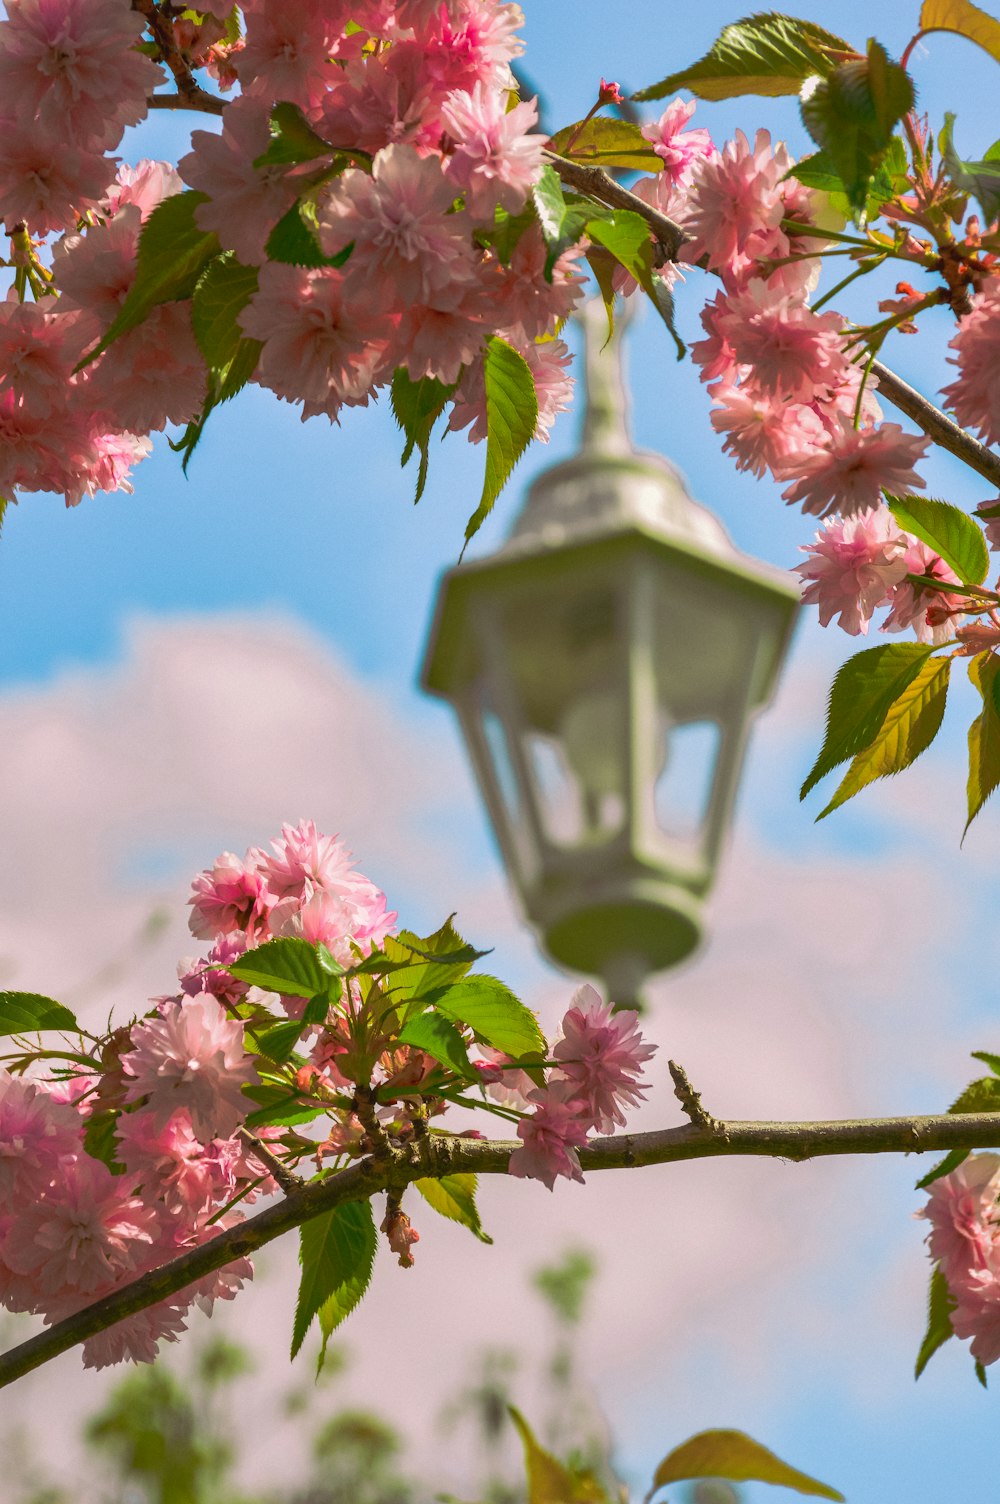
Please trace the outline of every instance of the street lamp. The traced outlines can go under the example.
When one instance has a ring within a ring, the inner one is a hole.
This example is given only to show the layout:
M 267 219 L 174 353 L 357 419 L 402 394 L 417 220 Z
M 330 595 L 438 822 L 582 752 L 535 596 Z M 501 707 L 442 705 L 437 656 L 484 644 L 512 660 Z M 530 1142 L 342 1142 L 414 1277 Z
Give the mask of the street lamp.
M 586 393 L 581 451 L 535 478 L 509 540 L 494 554 L 450 569 L 443 579 L 423 672 L 424 687 L 454 704 L 501 851 L 526 915 L 551 959 L 569 969 L 602 977 L 614 1002 L 634 1006 L 646 975 L 681 962 L 697 945 L 751 725 L 772 692 L 793 624 L 799 591 L 788 574 L 739 554 L 714 516 L 690 497 L 678 472 L 660 455 L 637 451 L 629 436 L 618 340 L 605 349 L 606 319 L 599 300 L 583 311 Z

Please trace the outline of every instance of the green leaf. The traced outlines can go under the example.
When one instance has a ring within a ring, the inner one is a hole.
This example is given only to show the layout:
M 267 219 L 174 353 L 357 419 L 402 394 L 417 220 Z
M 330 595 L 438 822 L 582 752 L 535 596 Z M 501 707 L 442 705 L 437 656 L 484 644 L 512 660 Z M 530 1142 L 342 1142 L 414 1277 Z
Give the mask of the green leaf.
M 988 1065 L 990 1069 L 996 1076 L 1000 1077 L 1000 1056 L 984 1051 L 972 1052 L 972 1058 L 977 1059 Z
M 949 1174 L 960 1166 L 968 1156 L 970 1151 L 957 1149 L 951 1151 L 929 1172 L 916 1183 L 915 1189 L 925 1189 L 935 1181 L 945 1175 Z
M 314 131 L 298 105 L 285 101 L 275 105 L 271 113 L 271 127 L 273 138 L 267 149 L 253 164 L 255 168 L 264 168 L 271 165 L 292 165 L 312 161 L 319 157 L 329 156 L 337 150 Z
M 884 157 L 877 165 L 869 187 L 865 211 L 869 219 L 876 218 L 883 204 L 908 187 L 906 149 L 901 137 L 893 136 Z M 847 219 L 853 212 L 847 198 L 844 182 L 828 153 L 820 151 L 798 161 L 785 176 L 794 178 L 816 191 L 828 195 L 832 206 Z
M 984 1389 L 988 1388 L 987 1376 L 984 1365 L 978 1360 L 974 1366 L 974 1371 L 977 1379 Z
M 887 498 L 890 510 L 902 527 L 930 546 L 950 567 L 964 584 L 982 584 L 989 570 L 989 554 L 982 529 L 965 511 L 949 503 L 931 498 L 906 496 Z
M 608 323 L 608 342 L 613 338 L 615 321 L 615 295 L 614 278 L 616 267 L 615 260 L 602 246 L 590 245 L 585 253 L 585 257 L 595 277 L 604 305 Z
M 664 1486 L 678 1481 L 707 1478 L 719 1478 L 735 1481 L 758 1481 L 793 1489 L 803 1494 L 825 1498 L 844 1504 L 844 1496 L 835 1489 L 786 1464 L 766 1448 L 742 1432 L 731 1430 L 708 1430 L 691 1438 L 669 1454 L 657 1467 L 649 1497 Z
M 824 75 L 831 71 L 840 55 L 853 53 L 850 44 L 811 22 L 775 13 L 768 13 L 745 18 L 726 26 L 707 54 L 697 62 L 633 96 L 636 100 L 655 100 L 684 88 L 705 100 L 722 100 L 745 94 L 772 96 L 798 93 L 804 81 L 815 74 Z
M 648 224 L 640 215 L 628 210 L 616 210 L 611 214 L 590 220 L 585 228 L 589 238 L 606 249 L 644 288 L 648 286 L 653 273 L 652 243 Z
M 541 1446 L 520 1412 L 511 1406 L 509 1411 L 521 1438 L 524 1449 L 527 1475 L 527 1504 L 606 1504 L 607 1495 L 590 1472 L 571 1471 Z
M 946 702 L 951 663 L 949 658 L 932 658 L 923 663 L 912 680 L 890 707 L 873 741 L 856 754 L 847 773 L 830 801 L 817 818 L 821 819 L 845 802 L 874 780 L 895 774 L 909 766 L 930 745 L 941 726 Z
M 464 1040 L 452 1022 L 432 1012 L 422 1012 L 409 1019 L 398 1035 L 398 1042 L 426 1052 L 457 1075 L 466 1079 L 474 1078 L 476 1073 L 472 1067 Z
M 77 369 L 90 363 L 120 336 L 139 325 L 157 304 L 191 297 L 206 266 L 221 250 L 217 235 L 201 231 L 194 220 L 197 208 L 208 201 L 206 194 L 190 190 L 165 198 L 150 214 L 140 233 L 135 276 L 131 287 L 116 317 L 97 345 L 80 362 Z
M 551 282 L 555 265 L 559 257 L 570 247 L 578 242 L 585 232 L 592 209 L 577 203 L 567 204 L 559 177 L 551 165 L 546 165 L 532 191 L 539 222 L 547 247 L 547 256 L 544 271 L 545 279 Z
M 964 161 L 958 157 L 952 142 L 955 114 L 945 113 L 944 124 L 938 134 L 938 146 L 950 180 L 958 191 L 975 197 L 982 209 L 986 222 L 991 223 L 1000 213 L 1000 161 L 996 157 L 997 143 L 988 150 L 983 161 Z
M 120 1113 L 112 1109 L 98 1109 L 88 1119 L 83 1138 L 84 1149 L 93 1158 L 101 1162 L 114 1174 L 125 1174 L 125 1166 L 119 1162 L 116 1156 L 117 1146 L 116 1131 Z
M 405 367 L 398 367 L 394 373 L 390 397 L 393 414 L 405 436 L 406 443 L 401 459 L 402 467 L 408 463 L 415 449 L 419 455 L 418 476 L 414 503 L 419 502 L 425 488 L 429 463 L 429 445 L 434 427 L 455 391 L 458 383 L 447 384 L 426 376 L 413 381 Z
M 226 371 L 234 360 L 245 337 L 238 321 L 238 315 L 247 305 L 258 289 L 259 268 L 244 266 L 229 251 L 209 263 L 195 290 L 192 305 L 192 325 L 199 348 L 207 364 L 217 370 Z
M 919 1379 L 927 1364 L 936 1351 L 954 1335 L 951 1320 L 951 1313 L 956 1304 L 950 1293 L 945 1276 L 939 1267 L 935 1267 L 931 1276 L 928 1303 L 928 1326 L 916 1359 L 915 1378 Z
M 76 1018 L 70 1010 L 46 996 L 32 993 L 12 991 L 0 991 L 0 1037 L 51 1030 L 67 1032 L 76 1032 L 80 1029 Z
M 434 990 L 458 981 L 466 975 L 474 963 L 490 952 L 478 950 L 463 940 L 449 920 L 429 937 L 420 937 L 407 930 L 386 938 L 382 950 L 366 958 L 353 969 L 358 972 L 392 976 L 392 991 L 406 998 L 424 998 Z
M 800 102 L 802 119 L 811 136 L 825 152 L 842 182 L 849 206 L 858 214 L 865 212 L 874 174 L 888 151 L 895 126 L 912 107 L 915 98 L 911 81 L 899 64 L 890 60 L 882 45 L 873 40 L 869 42 L 867 58 L 842 63 L 827 76 L 809 80 Z
M 491 1245 L 493 1240 L 482 1228 L 475 1200 L 477 1177 L 471 1173 L 457 1173 L 439 1178 L 420 1179 L 413 1182 L 416 1189 L 434 1210 L 444 1217 L 459 1222 L 471 1230 L 480 1241 Z
M 283 994 L 311 998 L 320 992 L 330 996 L 330 988 L 335 981 L 320 963 L 315 946 L 296 936 L 269 940 L 247 952 L 225 969 L 241 981 Z
M 294 1321 L 291 1356 L 295 1358 L 314 1318 L 319 1315 L 323 1340 L 320 1367 L 330 1334 L 360 1302 L 370 1282 L 377 1243 L 377 1238 L 370 1201 L 345 1203 L 304 1223 L 300 1231 L 300 1263 L 302 1272 Z
M 258 1052 L 277 1064 L 283 1064 L 289 1060 L 301 1035 L 304 1025 L 304 1020 L 290 1020 L 281 1022 L 252 1035 Z
M 654 173 L 662 170 L 664 164 L 637 124 L 621 119 L 596 116 L 589 120 L 565 127 L 554 135 L 549 144 L 552 151 L 575 162 L 615 170 L 630 170 Z
M 1000 658 L 986 651 L 973 657 L 969 664 L 969 678 L 979 691 L 983 701 L 983 710 L 970 726 L 968 736 L 969 758 L 969 772 L 967 788 L 967 820 L 963 837 L 989 797 L 1000 783 L 1000 684 L 998 677 Z
M 856 654 L 839 668 L 831 690 L 824 744 L 814 765 L 802 786 L 799 797 L 803 799 L 828 772 L 869 745 L 877 735 L 890 708 L 916 676 L 933 649 L 926 644 L 904 642 L 877 646 Z
M 270 260 L 312 269 L 343 266 L 353 252 L 354 242 L 350 242 L 330 257 L 323 252 L 314 229 L 307 219 L 308 210 L 304 204 L 296 203 L 277 223 L 269 234 L 266 245 L 266 253 Z
M 489 514 L 515 466 L 534 436 L 538 418 L 537 392 L 531 370 L 524 358 L 511 346 L 497 336 L 492 336 L 487 344 L 483 369 L 486 405 L 487 431 L 486 473 L 480 503 L 466 525 L 465 542 L 466 546 Z
M 318 1103 L 305 1098 L 286 1085 L 255 1084 L 242 1087 L 243 1094 L 260 1105 L 245 1118 L 245 1125 L 251 1129 L 263 1126 L 280 1125 L 295 1125 L 313 1121 L 327 1110 Z
M 1000 61 L 1000 23 L 968 0 L 924 0 L 919 19 L 919 29 L 924 33 L 941 30 L 953 32 L 979 45 L 996 61 Z
M 982 1113 L 1000 1112 L 1000 1080 L 993 1076 L 978 1079 L 965 1088 L 948 1109 L 949 1114 Z
M 537 1056 L 544 1058 L 546 1045 L 535 1015 L 502 982 L 492 977 L 478 974 L 430 994 L 433 1007 L 447 1018 L 469 1026 L 481 1041 L 517 1060 Z

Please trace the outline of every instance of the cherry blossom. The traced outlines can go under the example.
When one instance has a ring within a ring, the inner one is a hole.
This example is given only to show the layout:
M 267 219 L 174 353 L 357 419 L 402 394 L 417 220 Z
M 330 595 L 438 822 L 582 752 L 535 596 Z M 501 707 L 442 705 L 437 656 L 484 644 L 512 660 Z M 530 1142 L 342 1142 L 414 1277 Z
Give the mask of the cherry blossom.
M 824 516 L 835 511 L 847 516 L 877 506 L 883 490 L 892 495 L 904 495 L 915 489 L 924 489 L 925 484 L 913 467 L 924 455 L 930 443 L 928 438 L 906 434 L 898 424 L 888 422 L 869 428 L 855 428 L 848 417 L 841 416 L 824 447 L 796 461 L 790 461 L 786 469 L 797 477 L 782 495 L 790 503 L 801 503 L 804 512 Z
M 578 989 L 562 1021 L 562 1038 L 553 1046 L 553 1057 L 559 1064 L 558 1078 L 568 1083 L 582 1115 L 600 1133 L 613 1133 L 615 1126 L 625 1126 L 626 1119 L 622 1108 L 638 1106 L 647 1088 L 637 1080 L 657 1047 L 643 1040 L 638 1025 L 638 1013 L 628 1010 L 614 1012 L 610 1003 L 605 1003 L 591 985 L 585 985 Z
M 241 1088 L 258 1080 L 254 1064 L 243 1052 L 243 1023 L 229 1019 L 216 999 L 205 995 L 180 1002 L 168 1002 L 158 1017 L 142 1021 L 131 1030 L 132 1049 L 121 1057 L 127 1079 L 126 1100 L 143 1104 L 158 1126 L 164 1126 L 179 1108 L 189 1113 L 192 1129 L 202 1143 L 234 1133 L 245 1115 L 249 1104 Z
M 1000 393 L 996 377 L 1000 339 L 1000 286 L 994 277 L 974 299 L 972 311 L 964 317 L 949 346 L 957 353 L 949 362 L 958 367 L 959 375 L 950 385 L 942 389 L 942 394 L 960 423 L 972 429 L 988 444 L 1000 443 Z
M 836 616 L 842 629 L 853 635 L 866 634 L 875 608 L 889 603 L 892 587 L 899 585 L 908 571 L 907 550 L 913 540 L 901 532 L 888 508 L 882 506 L 844 518 L 828 517 L 813 543 L 801 549 L 812 557 L 796 567 L 804 582 L 803 603 L 818 605 L 820 625 L 827 626 Z

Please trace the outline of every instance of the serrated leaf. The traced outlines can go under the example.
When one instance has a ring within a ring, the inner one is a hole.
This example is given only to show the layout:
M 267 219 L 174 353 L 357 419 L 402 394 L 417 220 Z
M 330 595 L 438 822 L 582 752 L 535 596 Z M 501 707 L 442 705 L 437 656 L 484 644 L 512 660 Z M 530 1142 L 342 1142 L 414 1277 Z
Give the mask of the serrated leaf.
M 492 1244 L 493 1240 L 482 1228 L 475 1200 L 477 1177 L 471 1173 L 458 1173 L 438 1178 L 419 1179 L 413 1182 L 414 1186 L 432 1208 L 445 1218 L 459 1222 L 468 1228 L 482 1242 Z
M 545 1057 L 545 1041 L 534 1014 L 500 980 L 484 975 L 476 975 L 429 994 L 433 1007 L 447 1018 L 469 1026 L 481 1041 L 515 1059 L 537 1056 Z
M 947 1110 L 949 1114 L 982 1113 L 1000 1112 L 1000 1080 L 993 1076 L 978 1079 L 969 1084 Z
M 434 427 L 455 391 L 458 383 L 446 384 L 427 376 L 413 380 L 404 367 L 398 367 L 394 373 L 390 396 L 391 407 L 395 418 L 407 439 L 401 458 L 402 467 L 408 463 L 415 449 L 419 455 L 418 475 L 414 503 L 419 502 L 425 488 L 429 463 L 429 445 Z
M 459 1076 L 466 1079 L 474 1078 L 476 1074 L 470 1062 L 465 1042 L 452 1022 L 429 1010 L 415 1015 L 407 1021 L 397 1037 L 399 1043 L 424 1051 Z
M 345 1203 L 304 1223 L 300 1231 L 300 1264 L 302 1269 L 292 1337 L 291 1356 L 295 1357 L 314 1318 L 318 1315 L 323 1336 L 320 1367 L 330 1334 L 359 1303 L 370 1283 L 377 1243 L 377 1237 L 370 1201 Z
M 264 153 L 254 161 L 254 167 L 259 169 L 272 165 L 295 165 L 333 154 L 337 150 L 316 132 L 309 124 L 300 107 L 288 101 L 276 103 L 271 112 L 272 140 Z
M 654 173 L 663 169 L 664 163 L 644 136 L 639 126 L 623 119 L 596 116 L 589 120 L 563 128 L 554 135 L 549 144 L 552 151 L 575 162 L 607 169 L 630 170 Z
M 849 43 L 811 22 L 773 12 L 742 19 L 726 26 L 707 54 L 700 60 L 632 96 L 638 100 L 655 100 L 684 88 L 705 100 L 723 100 L 746 94 L 773 96 L 798 93 L 806 78 L 831 72 L 839 56 L 854 52 Z
M 939 1267 L 935 1267 L 931 1276 L 928 1301 L 928 1325 L 915 1363 L 915 1378 L 919 1379 L 933 1354 L 954 1335 L 950 1316 L 956 1304 L 950 1293 L 945 1275 Z
M 628 210 L 615 210 L 613 213 L 590 220 L 586 227 L 588 238 L 602 246 L 642 287 L 648 287 L 654 268 L 649 224 L 639 214 Z
M 866 58 L 842 63 L 827 76 L 809 80 L 800 102 L 801 119 L 812 137 L 827 154 L 843 184 L 848 203 L 857 215 L 865 211 L 874 174 L 889 148 L 895 126 L 914 105 L 914 91 L 908 76 L 899 64 L 892 61 L 878 42 L 871 40 Z
M 546 165 L 532 192 L 540 227 L 547 246 L 547 254 L 544 271 L 545 279 L 551 282 L 555 265 L 559 257 L 570 247 L 578 242 L 584 234 L 591 212 L 580 204 L 567 204 L 559 177 L 551 165 Z
M 969 678 L 979 691 L 983 701 L 983 710 L 970 726 L 968 735 L 969 769 L 967 788 L 967 819 L 963 837 L 987 800 L 1000 783 L 1000 682 L 998 678 L 1000 658 L 989 652 L 974 656 L 969 662 Z
M 1000 1056 L 984 1051 L 976 1051 L 972 1053 L 972 1058 L 977 1059 L 988 1065 L 990 1069 L 996 1076 L 1000 1077 Z
M 989 570 L 989 553 L 981 526 L 966 512 L 950 503 L 932 498 L 905 496 L 887 498 L 890 510 L 904 530 L 912 533 L 939 554 L 964 584 L 982 584 Z
M 951 1151 L 923 1177 L 916 1182 L 915 1189 L 925 1189 L 938 1179 L 958 1168 L 967 1158 L 970 1151 L 957 1149 Z
M 974 1366 L 975 1375 L 978 1381 L 984 1389 L 988 1389 L 988 1382 L 985 1368 L 981 1361 L 977 1361 Z
M 865 212 L 869 219 L 876 218 L 883 204 L 908 187 L 905 143 L 897 136 L 893 136 L 882 160 L 877 164 L 869 186 Z M 828 153 L 821 150 L 797 162 L 785 175 L 794 178 L 813 190 L 827 195 L 832 207 L 842 214 L 845 220 L 851 216 L 853 211 L 848 201 L 843 181 Z
M 758 1481 L 793 1489 L 800 1493 L 824 1498 L 844 1504 L 844 1497 L 840 1492 L 785 1463 L 768 1449 L 745 1434 L 734 1430 L 708 1430 L 689 1439 L 665 1457 L 656 1470 L 649 1498 L 662 1487 L 674 1482 L 706 1478 L 720 1478 L 733 1481 Z
M 285 1085 L 280 1086 L 263 1083 L 244 1086 L 243 1094 L 260 1105 L 245 1117 L 245 1125 L 252 1130 L 258 1127 L 277 1125 L 297 1125 L 313 1121 L 326 1110 L 317 1102 L 305 1099 Z
M 253 1038 L 258 1052 L 277 1064 L 283 1064 L 291 1057 L 303 1029 L 303 1020 L 289 1020 L 281 1022 L 259 1032 L 254 1032 Z
M 891 706 L 913 680 L 932 651 L 930 645 L 917 643 L 894 643 L 863 650 L 843 664 L 835 677 L 831 690 L 824 743 L 814 765 L 801 788 L 800 798 L 804 798 L 821 778 L 841 763 L 853 757 L 874 740 Z
M 952 137 L 955 115 L 950 112 L 945 114 L 944 123 L 938 135 L 938 146 L 951 183 L 960 193 L 974 196 L 981 207 L 987 223 L 991 223 L 1000 213 L 1000 162 L 995 155 L 997 144 L 990 148 L 981 161 L 962 161 L 954 148 Z
M 927 660 L 902 693 L 891 705 L 873 741 L 856 754 L 847 773 L 830 801 L 817 818 L 822 819 L 876 779 L 893 775 L 907 768 L 930 745 L 941 726 L 946 702 L 951 663 L 947 657 Z
M 258 289 L 259 268 L 244 266 L 229 252 L 211 262 L 199 280 L 192 300 L 192 327 L 201 353 L 210 367 L 226 370 L 235 358 L 244 335 L 237 318 Z
M 353 253 L 354 241 L 350 242 L 330 257 L 323 252 L 316 233 L 304 216 L 303 204 L 297 203 L 274 225 L 267 239 L 266 252 L 269 259 L 276 262 L 312 269 L 341 267 Z
M 157 304 L 191 297 L 207 264 L 222 251 L 215 232 L 205 233 L 196 225 L 195 216 L 197 208 L 208 201 L 206 194 L 189 190 L 165 199 L 150 213 L 140 233 L 135 278 L 116 317 L 97 345 L 80 361 L 77 370 L 90 363 L 121 335 L 138 326 Z
M 314 946 L 307 941 L 296 936 L 269 940 L 242 955 L 225 969 L 239 980 L 279 993 L 310 998 L 320 993 L 326 993 L 334 981 L 321 965 Z
M 116 1131 L 120 1113 L 112 1109 L 101 1109 L 92 1113 L 87 1122 L 83 1138 L 84 1149 L 88 1155 L 104 1164 L 115 1175 L 125 1173 L 125 1167 L 117 1158 L 117 1144 Z
M 534 436 L 538 418 L 538 398 L 531 370 L 524 358 L 509 343 L 494 335 L 488 342 L 484 359 L 484 378 L 487 430 L 486 474 L 479 504 L 466 526 L 465 541 L 466 546 L 489 514 L 515 466 Z
M 0 991 L 0 1037 L 51 1030 L 66 1032 L 78 1032 L 79 1026 L 74 1014 L 67 1008 L 44 995 L 15 991 Z
M 512 1405 L 509 1411 L 523 1443 L 527 1476 L 527 1504 L 609 1504 L 607 1494 L 590 1472 L 571 1471 L 540 1445 L 524 1418 Z
M 606 344 L 613 337 L 615 322 L 615 293 L 614 280 L 616 265 L 614 258 L 600 246 L 591 245 L 585 252 L 585 257 L 595 277 L 603 302 L 608 323 L 608 337 Z
M 996 61 L 1000 61 L 1000 22 L 967 0 L 924 0 L 919 19 L 919 27 L 922 32 L 949 31 L 964 37 L 981 47 Z

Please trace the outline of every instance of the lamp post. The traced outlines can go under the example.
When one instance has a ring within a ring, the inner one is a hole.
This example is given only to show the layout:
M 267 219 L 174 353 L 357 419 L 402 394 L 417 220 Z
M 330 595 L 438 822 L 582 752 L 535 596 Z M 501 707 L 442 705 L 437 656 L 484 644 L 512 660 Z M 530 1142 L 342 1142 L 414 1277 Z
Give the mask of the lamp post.
M 571 970 L 600 976 L 618 1006 L 636 1005 L 646 975 L 681 962 L 697 945 L 752 721 L 771 695 L 793 624 L 799 591 L 788 574 L 738 553 L 717 518 L 690 497 L 678 472 L 660 455 L 637 451 L 629 435 L 618 338 L 605 349 L 606 319 L 599 300 L 583 310 L 586 391 L 580 452 L 536 477 L 508 541 L 494 554 L 450 569 L 442 582 L 423 671 L 423 687 L 454 704 L 504 861 L 526 915 L 550 959 Z

